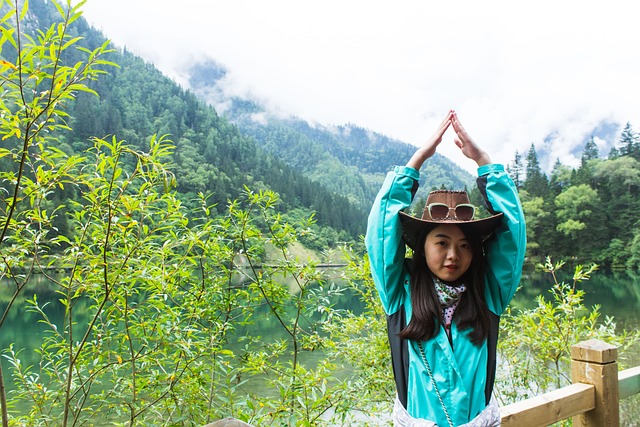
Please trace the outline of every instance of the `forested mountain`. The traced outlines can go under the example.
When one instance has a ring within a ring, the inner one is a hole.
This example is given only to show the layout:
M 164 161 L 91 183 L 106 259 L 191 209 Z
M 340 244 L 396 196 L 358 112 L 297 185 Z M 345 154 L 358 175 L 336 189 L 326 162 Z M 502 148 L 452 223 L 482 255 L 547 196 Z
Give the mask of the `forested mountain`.
M 368 208 L 386 172 L 395 164 L 404 164 L 416 148 L 353 125 L 330 127 L 313 127 L 297 118 L 283 119 L 271 118 L 266 122 L 252 120 L 252 113 L 264 111 L 250 100 L 233 99 L 224 116 L 217 113 L 215 107 L 207 104 L 205 94 L 225 71 L 207 62 L 194 67 L 191 82 L 193 90 L 185 90 L 161 73 L 152 65 L 126 49 L 110 52 L 108 60 L 119 65 L 92 85 L 99 98 L 83 92 L 67 107 L 72 131 L 60 137 L 60 148 L 69 154 L 80 152 L 91 145 L 90 138 L 112 135 L 139 149 L 145 149 L 151 135 L 168 135 L 175 145 L 173 158 L 178 188 L 186 205 L 192 202 L 201 191 L 223 212 L 229 200 L 236 199 L 245 186 L 253 190 L 268 188 L 280 193 L 283 211 L 315 211 L 318 224 L 345 234 L 340 237 L 334 235 L 333 240 L 355 240 L 364 230 Z M 443 157 L 437 156 L 423 176 L 428 177 L 425 188 L 445 185 L 460 189 L 474 181 L 470 175 Z M 30 6 L 28 25 L 31 31 L 49 26 L 58 15 L 49 2 L 33 1 Z M 92 50 L 105 42 L 105 37 L 81 19 L 72 28 L 83 38 L 82 45 Z M 62 199 L 77 197 L 67 192 L 59 195 Z M 70 54 L 66 61 L 73 63 L 76 59 Z
M 549 176 L 541 170 L 534 144 L 524 158 L 517 153 L 513 161 L 508 168 L 519 189 L 527 222 L 528 256 L 530 260 L 539 260 L 548 255 L 573 260 L 579 263 L 593 262 L 610 267 L 640 268 L 640 217 L 636 214 L 640 208 L 640 135 L 627 123 L 617 141 L 613 141 L 613 147 L 606 157 L 599 152 L 593 137 L 585 143 L 579 168 L 570 168 L 558 160 Z
M 107 74 L 93 83 L 92 88 L 99 94 L 99 98 L 87 93 L 80 93 L 74 102 L 67 102 L 68 123 L 72 129 L 59 137 L 59 148 L 69 154 L 79 153 L 92 145 L 90 138 L 112 135 L 137 149 L 147 150 L 150 136 L 167 134 L 175 145 L 173 160 L 178 190 L 186 204 L 192 203 L 199 192 L 209 195 L 210 202 L 216 203 L 220 212 L 225 211 L 228 201 L 236 199 L 246 186 L 255 191 L 268 188 L 280 194 L 282 200 L 281 209 L 291 211 L 298 209 L 316 212 L 316 219 L 321 226 L 330 227 L 343 236 L 334 235 L 334 240 L 353 240 L 363 233 L 366 214 L 361 203 L 355 206 L 345 195 L 323 187 L 256 144 L 254 138 L 241 132 L 238 127 L 218 115 L 215 110 L 162 74 L 153 66 L 125 49 L 124 51 L 114 50 L 107 59 L 117 64 L 119 68 L 109 68 Z M 25 20 L 25 30 L 34 34 L 40 29 L 48 27 L 58 16 L 51 3 L 35 1 L 30 4 L 29 16 Z M 72 28 L 83 38 L 82 45 L 91 50 L 104 43 L 105 37 L 80 18 Z M 62 200 L 79 196 L 71 191 L 63 191 L 57 196 Z M 71 64 L 76 62 L 75 54 L 70 51 L 64 62 Z M 15 53 L 6 48 L 1 54 L 11 60 Z M 64 224 L 57 224 L 62 231 L 66 228 Z
M 315 126 L 294 117 L 284 119 L 271 116 L 257 103 L 251 100 L 224 97 L 218 83 L 226 71 L 209 59 L 192 67 L 189 91 L 180 87 L 150 64 L 125 49 L 111 52 L 109 60 L 119 65 L 93 84 L 100 97 L 82 93 L 66 106 L 72 131 L 59 136 L 59 148 L 68 153 L 78 153 L 91 145 L 90 138 L 114 135 L 136 148 L 145 150 L 152 134 L 169 134 L 175 145 L 172 161 L 181 198 L 187 206 L 193 205 L 198 192 L 206 194 L 222 214 L 229 200 L 237 199 L 246 186 L 252 190 L 271 189 L 279 193 L 283 202 L 280 209 L 293 217 L 303 217 L 315 210 L 322 241 L 318 245 L 357 239 L 364 229 L 368 207 L 385 174 L 393 164 L 404 164 L 414 151 L 414 147 L 351 124 L 335 126 Z M 528 225 L 530 259 L 540 259 L 548 254 L 611 265 L 640 266 L 640 225 L 637 212 L 640 207 L 640 144 L 638 135 L 628 123 L 618 141 L 606 141 L 615 148 L 607 155 L 599 153 L 593 139 L 586 141 L 580 167 L 575 169 L 558 162 L 549 176 L 542 171 L 534 143 L 525 159 L 517 153 L 509 169 L 520 190 Z M 460 189 L 473 183 L 472 177 L 440 155 L 425 165 L 422 189 L 445 186 Z M 49 2 L 33 1 L 25 25 L 33 31 L 49 26 L 55 14 Z M 80 19 L 73 27 L 83 38 L 82 44 L 91 50 L 105 42 L 105 37 Z M 71 189 L 57 190 L 56 196 L 62 201 L 78 197 Z M 611 138 L 615 125 L 604 130 Z M 72 53 L 65 61 L 71 64 L 76 62 Z M 60 223 L 56 227 L 64 233 L 65 223 Z M 11 55 L 10 49 L 4 48 L 3 57 Z M 0 164 L 2 168 L 13 167 L 9 164 Z
M 282 118 L 271 114 L 255 101 L 225 96 L 220 84 L 226 74 L 226 69 L 210 59 L 193 65 L 188 72 L 190 89 L 200 98 L 219 108 L 221 114 L 237 125 L 243 133 L 253 136 L 259 145 L 273 153 L 306 176 L 335 192 L 348 195 L 353 203 L 367 210 L 383 179 L 392 166 L 405 164 L 417 147 L 352 124 L 334 126 L 311 124 L 295 117 Z M 462 189 L 473 184 L 475 178 L 443 156 L 436 154 L 423 168 L 421 185 L 423 189 L 446 187 Z
M 542 170 L 540 159 L 548 162 L 550 153 L 542 151 L 539 158 L 534 143 L 524 159 L 518 152 L 508 168 L 520 191 L 527 220 L 529 261 L 541 261 L 546 255 L 583 262 L 593 262 L 607 266 L 640 268 L 640 220 L 636 213 L 640 207 L 640 137 L 628 123 L 620 136 L 620 125 L 603 120 L 584 143 L 581 163 L 577 169 L 564 165 L 558 160 L 549 175 Z M 369 200 L 377 190 L 381 178 L 391 165 L 404 163 L 416 148 L 353 125 L 334 126 L 313 126 L 295 118 L 283 119 L 271 116 L 258 104 L 249 100 L 225 98 L 219 83 L 225 76 L 225 70 L 210 59 L 190 68 L 190 87 L 197 95 L 211 104 L 221 106 L 221 112 L 247 133 L 254 136 L 261 146 L 279 155 L 290 165 L 306 171 L 307 176 L 337 191 L 349 194 L 352 200 Z M 443 186 L 461 188 L 472 183 L 472 178 L 441 156 L 436 155 L 424 168 L 422 189 Z M 603 139 L 608 147 L 613 147 L 610 153 L 599 153 L 593 137 Z M 478 192 L 471 192 L 473 202 L 479 203 Z M 549 145 L 547 140 L 537 142 L 542 146 Z

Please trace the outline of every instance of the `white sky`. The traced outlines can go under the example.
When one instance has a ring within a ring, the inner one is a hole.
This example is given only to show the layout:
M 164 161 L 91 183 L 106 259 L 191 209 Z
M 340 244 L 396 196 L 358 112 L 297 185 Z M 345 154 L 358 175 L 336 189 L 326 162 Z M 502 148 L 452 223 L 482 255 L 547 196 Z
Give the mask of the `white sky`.
M 226 89 L 232 95 L 253 97 L 272 108 L 326 125 L 352 123 L 416 145 L 431 134 L 448 109 L 454 108 L 470 134 L 492 155 L 494 161 L 508 163 L 513 159 L 515 150 L 525 155 L 533 142 L 538 150 L 551 150 L 551 162 L 558 158 L 567 165 L 578 164 L 568 153 L 577 146 L 582 150 L 583 141 L 601 121 L 630 122 L 636 131 L 640 130 L 640 3 L 633 1 L 538 0 L 534 1 L 460 0 L 455 1 L 405 0 L 389 1 L 373 0 L 89 0 L 83 9 L 85 18 L 111 40 L 154 63 L 164 72 L 182 84 L 180 69 L 190 62 L 208 56 L 229 70 Z M 475 166 L 458 152 L 449 132 L 440 151 L 471 172 Z M 555 131 L 552 143 L 543 145 L 544 138 Z M 607 156 L 609 148 L 603 146 L 601 156 Z

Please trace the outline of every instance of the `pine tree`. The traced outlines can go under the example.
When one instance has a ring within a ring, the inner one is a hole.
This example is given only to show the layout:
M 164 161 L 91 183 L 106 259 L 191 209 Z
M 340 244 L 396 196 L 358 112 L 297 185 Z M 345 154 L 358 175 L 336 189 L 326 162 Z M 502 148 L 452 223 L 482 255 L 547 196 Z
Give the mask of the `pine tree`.
M 534 144 L 532 144 L 526 159 L 526 179 L 522 186 L 530 195 L 544 197 L 547 195 L 549 186 L 548 179 L 541 169 L 538 159 Z
M 589 139 L 585 145 L 581 159 L 581 165 L 584 167 L 589 160 L 598 159 L 599 157 L 599 151 L 595 141 L 593 134 Z
M 523 170 L 524 166 L 522 162 L 522 158 L 519 152 L 516 149 L 513 162 L 507 165 L 507 172 L 511 178 L 518 189 L 522 188 L 522 180 Z
M 581 164 L 576 173 L 574 179 L 574 184 L 586 184 L 593 185 L 593 173 L 592 168 L 589 163 L 594 160 L 599 158 L 599 154 L 598 149 L 593 136 L 592 135 L 585 145 L 581 159 Z
M 552 169 L 549 183 L 550 189 L 554 196 L 554 197 L 561 193 L 565 189 L 570 186 L 571 182 L 572 173 L 572 169 L 568 166 L 561 163 L 559 158 L 557 158 Z
M 613 160 L 619 157 L 620 157 L 620 153 L 618 149 L 614 146 L 612 146 L 608 156 L 607 158 L 610 160 Z
M 633 131 L 631 124 L 628 121 L 621 134 L 620 141 L 620 154 L 624 156 L 629 156 L 633 157 L 637 160 L 640 160 L 640 138 L 638 134 Z

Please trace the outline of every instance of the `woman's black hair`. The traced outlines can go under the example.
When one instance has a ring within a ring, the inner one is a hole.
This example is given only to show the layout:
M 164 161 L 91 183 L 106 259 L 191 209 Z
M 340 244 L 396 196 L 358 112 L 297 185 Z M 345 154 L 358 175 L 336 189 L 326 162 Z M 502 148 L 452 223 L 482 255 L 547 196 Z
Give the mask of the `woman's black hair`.
M 427 266 L 424 251 L 424 245 L 429 229 L 420 236 L 419 244 L 414 252 L 410 286 L 412 310 L 412 317 L 409 323 L 398 335 L 402 338 L 422 341 L 435 337 L 439 328 L 440 324 L 444 324 L 442 309 L 436 292 L 432 273 Z M 472 247 L 472 259 L 470 267 L 462 277 L 461 282 L 466 284 L 467 289 L 463 294 L 452 318 L 459 330 L 472 330 L 469 334 L 471 340 L 475 345 L 479 345 L 489 336 L 490 322 L 490 317 L 484 294 L 484 255 L 482 238 L 467 228 L 461 225 L 460 227 Z

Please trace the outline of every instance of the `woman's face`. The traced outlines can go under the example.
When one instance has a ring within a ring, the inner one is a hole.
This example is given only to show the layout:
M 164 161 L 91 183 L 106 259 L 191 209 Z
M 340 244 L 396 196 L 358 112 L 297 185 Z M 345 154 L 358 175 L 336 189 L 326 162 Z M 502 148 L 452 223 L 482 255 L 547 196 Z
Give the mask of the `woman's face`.
M 438 226 L 429 232 L 425 240 L 424 251 L 427 265 L 431 272 L 441 280 L 445 282 L 454 282 L 464 275 L 470 267 L 473 255 L 471 245 L 460 228 L 456 225 L 452 224 L 444 224 Z

